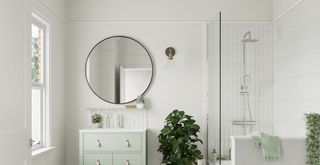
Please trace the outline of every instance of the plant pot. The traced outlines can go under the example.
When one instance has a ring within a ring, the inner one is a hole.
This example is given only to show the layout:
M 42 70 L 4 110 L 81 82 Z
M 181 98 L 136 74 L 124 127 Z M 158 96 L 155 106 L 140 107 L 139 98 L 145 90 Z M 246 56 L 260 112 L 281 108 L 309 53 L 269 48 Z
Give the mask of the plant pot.
M 102 123 L 94 123 L 93 126 L 95 128 L 102 128 Z
M 137 109 L 143 109 L 144 108 L 144 104 L 142 103 L 137 103 L 136 106 Z

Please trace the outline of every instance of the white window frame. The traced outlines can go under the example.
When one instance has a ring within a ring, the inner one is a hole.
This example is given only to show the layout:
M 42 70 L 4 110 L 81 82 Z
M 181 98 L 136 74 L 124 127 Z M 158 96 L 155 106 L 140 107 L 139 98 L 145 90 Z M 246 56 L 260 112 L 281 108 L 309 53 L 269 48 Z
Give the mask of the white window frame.
M 42 97 L 41 106 L 41 139 L 39 144 L 34 144 L 32 147 L 32 151 L 35 151 L 44 148 L 50 147 L 51 145 L 51 137 L 50 116 L 50 56 L 49 43 L 50 45 L 49 38 L 49 29 L 49 24 L 42 18 L 36 14 L 32 12 L 32 20 L 31 25 L 34 25 L 43 29 L 43 42 L 44 40 L 43 49 L 43 76 L 42 78 L 43 82 L 41 83 L 36 83 L 32 82 L 32 89 L 40 89 L 41 91 L 41 99 Z

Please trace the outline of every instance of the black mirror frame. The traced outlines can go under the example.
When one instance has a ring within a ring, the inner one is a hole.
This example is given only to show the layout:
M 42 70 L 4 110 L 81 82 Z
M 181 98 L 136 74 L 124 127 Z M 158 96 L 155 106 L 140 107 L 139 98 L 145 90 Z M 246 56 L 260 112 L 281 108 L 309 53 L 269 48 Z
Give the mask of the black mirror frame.
M 152 83 L 154 78 L 154 64 L 150 53 L 147 49 L 142 43 L 135 39 L 131 37 L 121 35 L 118 35 L 114 36 L 108 37 L 100 41 L 96 44 L 95 45 L 90 51 L 86 59 L 85 66 L 85 78 L 88 85 L 91 90 L 97 97 L 106 102 L 111 104 L 120 105 L 128 104 L 133 102 L 137 100 L 135 99 L 134 99 L 130 101 L 122 103 L 117 103 L 109 101 L 98 95 L 91 86 L 88 79 L 87 74 L 87 64 L 93 50 L 101 43 L 109 39 L 116 38 L 124 38 L 129 39 L 136 42 L 137 43 L 146 51 L 149 57 L 151 63 L 152 69 L 152 73 L 150 81 L 147 87 L 141 95 L 142 96 L 144 96 L 147 92 L 151 86 Z

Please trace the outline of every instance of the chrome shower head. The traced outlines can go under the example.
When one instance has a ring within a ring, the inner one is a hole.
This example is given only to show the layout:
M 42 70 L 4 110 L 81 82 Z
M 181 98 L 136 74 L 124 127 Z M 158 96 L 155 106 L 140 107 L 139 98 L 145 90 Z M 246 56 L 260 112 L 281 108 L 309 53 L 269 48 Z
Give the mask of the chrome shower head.
M 244 34 L 243 39 L 244 40 L 240 40 L 245 43 L 248 42 L 256 42 L 260 40 L 256 39 L 252 39 L 251 36 L 251 31 L 248 31 L 248 32 Z

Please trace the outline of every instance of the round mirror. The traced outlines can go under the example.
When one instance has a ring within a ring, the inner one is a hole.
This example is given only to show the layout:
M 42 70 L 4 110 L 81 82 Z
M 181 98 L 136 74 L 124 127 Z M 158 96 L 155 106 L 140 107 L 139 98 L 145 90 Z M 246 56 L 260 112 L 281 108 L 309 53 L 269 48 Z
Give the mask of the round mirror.
M 153 65 L 151 57 L 146 48 L 138 41 L 132 38 L 124 36 L 114 36 L 105 39 L 96 44 L 90 52 L 87 58 L 85 68 L 86 79 L 88 84 L 91 89 L 98 97 L 107 102 L 115 104 L 123 104 L 135 101 L 137 97 L 144 94 L 150 86 L 153 75 Z

